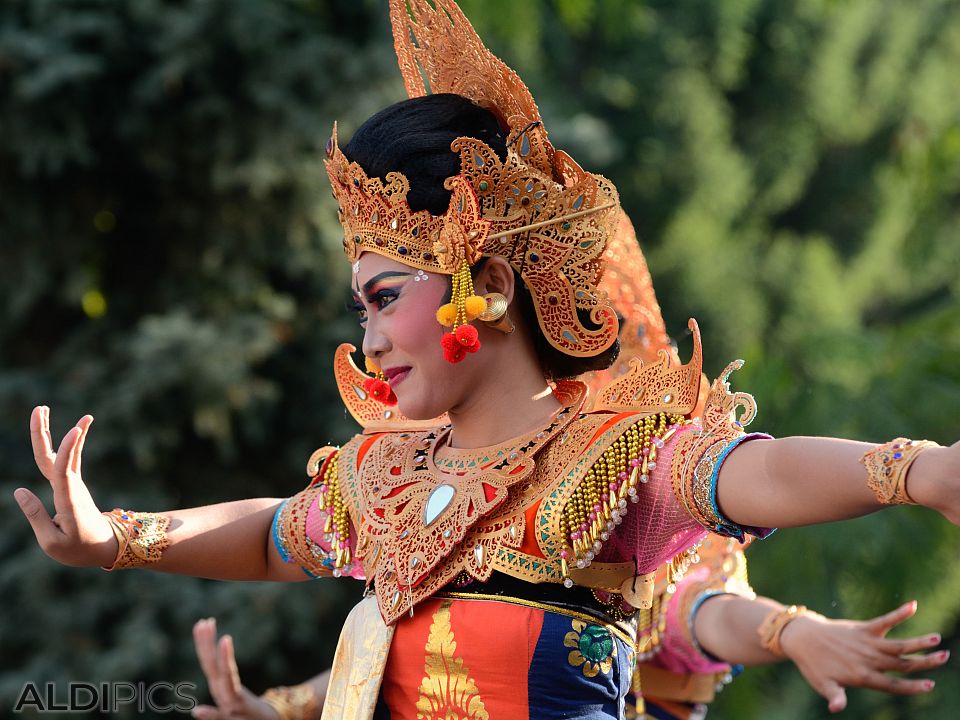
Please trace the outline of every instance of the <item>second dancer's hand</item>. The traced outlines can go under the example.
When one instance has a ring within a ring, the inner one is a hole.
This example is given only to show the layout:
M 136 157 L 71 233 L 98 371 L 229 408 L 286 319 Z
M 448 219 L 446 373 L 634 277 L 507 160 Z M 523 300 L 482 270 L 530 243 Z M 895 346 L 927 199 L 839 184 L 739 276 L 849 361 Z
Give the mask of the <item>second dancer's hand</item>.
M 847 706 L 845 687 L 870 688 L 893 694 L 908 695 L 925 693 L 933 690 L 934 682 L 928 679 L 909 679 L 889 674 L 893 672 L 912 673 L 929 670 L 943 665 L 949 658 L 949 651 L 944 650 L 922 654 L 935 648 L 942 639 L 935 634 L 903 639 L 886 639 L 889 631 L 915 614 L 917 602 L 910 602 L 885 615 L 867 621 L 833 620 L 805 615 L 790 622 L 781 634 L 781 646 L 787 657 L 793 661 L 812 687 L 827 700 L 830 712 L 839 712 Z
M 207 681 L 209 691 L 215 705 L 199 705 L 192 710 L 193 716 L 201 720 L 279 720 L 279 715 L 271 706 L 241 684 L 231 636 L 226 635 L 218 639 L 215 618 L 198 620 L 193 629 L 194 643 L 198 659 Z
M 30 432 L 35 460 L 39 470 L 49 482 L 52 490 L 55 514 L 52 518 L 37 495 L 25 488 L 17 488 L 13 495 L 30 524 L 42 550 L 52 558 L 66 565 L 79 566 L 109 566 L 114 562 L 118 549 L 118 543 L 108 520 L 101 514 L 81 476 L 81 458 L 83 448 L 93 417 L 87 414 L 63 437 L 58 449 L 54 452 L 49 420 L 49 408 L 43 406 L 34 409 L 30 419 Z

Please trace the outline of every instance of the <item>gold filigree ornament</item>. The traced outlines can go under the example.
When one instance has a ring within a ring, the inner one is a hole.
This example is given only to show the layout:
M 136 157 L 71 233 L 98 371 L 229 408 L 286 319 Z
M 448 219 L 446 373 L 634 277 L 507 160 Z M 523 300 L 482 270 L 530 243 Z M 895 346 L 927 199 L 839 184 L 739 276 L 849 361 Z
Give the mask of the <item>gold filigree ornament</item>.
M 631 221 L 625 212 L 621 211 L 617 227 L 604 252 L 606 267 L 600 288 L 606 292 L 611 302 L 620 315 L 620 340 L 621 352 L 613 366 L 609 370 L 596 372 L 598 378 L 613 379 L 629 372 L 629 360 L 637 356 L 646 362 L 655 360 L 660 350 L 673 350 L 656 296 L 648 267 Z
M 369 177 L 339 150 L 335 129 L 328 145 L 326 165 L 345 231 L 344 250 L 351 261 L 367 250 L 424 270 L 452 275 L 465 263 L 472 266 L 481 256 L 502 256 L 510 262 L 530 290 L 540 326 L 551 345 L 570 356 L 587 357 L 601 353 L 615 342 L 618 330 L 616 315 L 598 286 L 603 268 L 603 251 L 618 221 L 619 198 L 614 185 L 604 178 L 584 171 L 572 158 L 551 146 L 531 94 L 516 74 L 486 49 L 467 19 L 452 0 L 390 0 L 390 10 L 397 56 L 410 98 L 429 92 L 459 94 L 495 113 L 507 129 L 507 157 L 503 160 L 483 141 L 464 137 L 454 140 L 450 148 L 461 155 L 461 173 L 445 183 L 453 194 L 446 214 L 435 217 L 425 211 L 413 212 L 406 201 L 410 182 L 398 172 L 388 173 L 384 181 Z
M 722 373 L 711 385 L 702 416 L 702 424 L 705 432 L 714 436 L 734 437 L 744 432 L 744 428 L 750 424 L 756 416 L 757 406 L 754 398 L 751 394 L 743 392 L 730 393 L 729 377 L 733 372 L 743 367 L 745 361 L 738 359 L 728 364 Z
M 427 420 L 413 420 L 404 416 L 395 405 L 387 405 L 371 395 L 363 386 L 368 377 L 355 363 L 351 354 L 357 349 L 349 343 L 342 343 L 336 350 L 334 361 L 334 374 L 343 403 L 352 416 L 363 429 L 363 433 L 406 430 L 426 430 L 447 424 L 449 421 L 446 415 Z
M 115 508 L 110 512 L 102 513 L 109 523 L 118 543 L 118 551 L 114 562 L 109 566 L 102 567 L 108 571 L 140 567 L 158 562 L 162 554 L 171 545 L 166 533 L 171 518 L 160 514 L 136 512 Z
M 352 507 L 351 517 L 362 518 L 357 529 L 357 556 L 362 560 L 368 581 L 374 582 L 381 613 L 388 624 L 451 581 L 461 571 L 482 582 L 489 579 L 494 569 L 493 556 L 498 547 L 518 549 L 524 537 L 525 519 L 522 511 L 506 514 L 511 489 L 526 482 L 538 466 L 533 457 L 571 424 L 581 408 L 587 390 L 580 382 L 560 382 L 554 392 L 565 407 L 546 426 L 528 434 L 501 453 L 491 449 L 489 460 L 465 465 L 453 473 L 444 473 L 437 467 L 434 456 L 447 439 L 449 427 L 429 432 L 388 433 L 372 440 L 356 472 L 347 481 L 344 498 Z M 356 467 L 353 441 L 343 448 L 342 465 Z M 376 478 L 377 482 L 361 482 L 360 478 Z
M 692 333 L 694 346 L 691 360 L 686 364 L 676 365 L 672 360 L 670 353 L 663 349 L 658 352 L 658 362 L 645 365 L 638 356 L 629 361 L 629 371 L 624 375 L 612 381 L 598 391 L 592 405 L 592 411 L 624 412 L 629 411 L 648 413 L 662 412 L 677 415 L 689 415 L 697 405 L 702 375 L 702 350 L 700 333 L 696 320 L 690 319 L 688 325 Z
M 742 392 L 731 393 L 728 380 L 731 373 L 743 366 L 744 361 L 739 359 L 730 363 L 712 384 L 700 420 L 700 431 L 685 433 L 676 444 L 671 467 L 671 479 L 676 497 L 680 498 L 688 512 L 703 526 L 714 532 L 722 520 L 713 504 L 711 483 L 714 478 L 716 468 L 728 443 L 745 434 L 744 428 L 756 417 L 756 403 L 752 395 Z
M 917 504 L 908 494 L 906 484 L 908 473 L 911 465 L 922 451 L 930 447 L 940 447 L 936 442 L 925 440 L 915 441 L 904 437 L 900 437 L 869 450 L 861 457 L 860 462 L 866 467 L 868 475 L 867 483 L 881 504 Z

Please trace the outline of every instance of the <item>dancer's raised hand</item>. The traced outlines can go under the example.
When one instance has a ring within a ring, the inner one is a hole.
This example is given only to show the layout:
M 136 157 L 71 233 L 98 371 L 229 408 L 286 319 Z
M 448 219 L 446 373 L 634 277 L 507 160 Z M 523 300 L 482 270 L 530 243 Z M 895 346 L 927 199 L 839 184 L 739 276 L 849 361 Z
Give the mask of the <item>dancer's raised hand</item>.
M 119 546 L 108 521 L 100 512 L 81 477 L 81 457 L 84 443 L 94 417 L 86 414 L 63 438 L 58 449 L 54 452 L 49 423 L 49 407 L 34 407 L 30 421 L 31 438 L 35 460 L 40 471 L 51 484 L 55 513 L 52 519 L 36 494 L 25 488 L 19 488 L 14 491 L 15 498 L 31 525 L 41 549 L 52 558 L 66 565 L 81 566 L 109 566 L 114 562 Z

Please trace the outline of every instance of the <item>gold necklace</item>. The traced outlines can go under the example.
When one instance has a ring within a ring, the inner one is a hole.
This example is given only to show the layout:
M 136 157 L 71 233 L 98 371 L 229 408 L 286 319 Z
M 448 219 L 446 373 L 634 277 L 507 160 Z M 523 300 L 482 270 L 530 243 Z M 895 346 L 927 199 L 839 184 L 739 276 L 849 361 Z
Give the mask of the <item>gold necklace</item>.
M 570 386 L 558 387 L 556 392 L 563 405 L 545 424 L 525 434 L 496 445 L 479 448 L 458 449 L 449 446 L 452 428 L 448 425 L 440 429 L 426 453 L 431 469 L 437 472 L 460 475 L 482 472 L 491 468 L 501 471 L 520 463 L 537 452 L 562 429 L 581 406 L 584 393 L 572 383 Z

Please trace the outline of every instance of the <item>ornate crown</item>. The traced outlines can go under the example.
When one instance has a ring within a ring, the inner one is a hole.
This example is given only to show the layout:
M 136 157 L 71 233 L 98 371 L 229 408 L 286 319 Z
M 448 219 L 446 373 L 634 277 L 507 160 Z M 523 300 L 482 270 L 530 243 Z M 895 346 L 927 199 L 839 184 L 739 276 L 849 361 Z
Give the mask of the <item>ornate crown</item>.
M 585 172 L 569 156 L 551 146 L 532 97 L 518 76 L 485 48 L 470 23 L 452 0 L 389 0 L 396 52 L 410 98 L 426 94 L 425 77 L 432 92 L 457 93 L 494 112 L 509 128 L 505 161 L 483 142 L 473 138 L 457 138 L 450 148 L 461 157 L 461 174 L 446 181 L 453 194 L 448 211 L 438 218 L 425 211 L 412 212 L 407 204 L 408 180 L 399 173 L 389 173 L 384 181 L 369 177 L 339 151 L 335 130 L 327 149 L 327 168 L 345 232 L 344 249 L 351 260 L 364 251 L 376 252 L 425 270 L 453 275 L 464 261 L 471 266 L 483 255 L 503 255 L 519 273 L 530 290 L 540 325 L 550 344 L 571 356 L 594 356 L 611 346 L 617 337 L 617 317 L 598 286 L 603 268 L 603 251 L 618 219 L 619 200 L 615 187 L 605 178 Z M 576 311 L 587 312 L 589 324 Z

